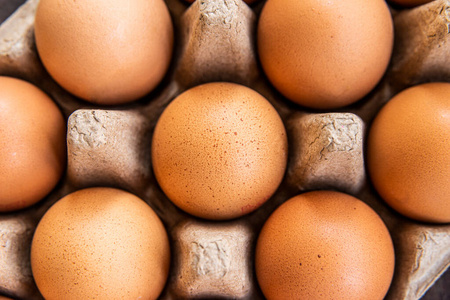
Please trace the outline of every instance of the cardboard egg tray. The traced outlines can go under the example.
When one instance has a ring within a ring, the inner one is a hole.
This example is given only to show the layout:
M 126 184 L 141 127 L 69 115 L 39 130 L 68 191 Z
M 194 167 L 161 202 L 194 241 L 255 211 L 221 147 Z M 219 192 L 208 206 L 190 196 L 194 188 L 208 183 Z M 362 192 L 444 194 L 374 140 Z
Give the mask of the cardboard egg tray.
M 450 264 L 450 225 L 436 225 L 420 223 L 404 218 L 385 205 L 367 180 L 364 163 L 365 139 L 371 122 L 379 110 L 393 95 L 410 86 L 429 81 L 450 81 L 450 1 L 437 0 L 416 8 L 401 10 L 391 9 L 395 26 L 395 43 L 392 60 L 384 77 L 372 92 L 356 104 L 334 111 L 312 111 L 291 103 L 275 90 L 267 80 L 258 62 L 255 42 L 257 22 L 264 0 L 250 7 L 240 0 L 198 0 L 191 6 L 180 0 L 166 0 L 175 26 L 175 51 L 170 70 L 157 89 L 142 99 L 132 104 L 113 107 L 94 106 L 72 96 L 55 83 L 41 64 L 35 46 L 33 29 L 34 15 L 38 0 L 29 0 L 0 26 L 0 75 L 14 76 L 31 82 L 49 94 L 59 106 L 67 120 L 67 172 L 54 191 L 38 204 L 24 210 L 0 215 L 0 294 L 19 299 L 42 299 L 32 277 L 29 254 L 32 236 L 40 219 L 49 207 L 64 195 L 79 189 L 92 186 L 111 186 L 130 191 L 145 200 L 157 213 L 165 225 L 171 241 L 172 262 L 169 277 L 160 299 L 207 298 L 234 299 L 263 299 L 254 274 L 254 255 L 255 243 L 260 229 L 272 211 L 289 198 L 307 190 L 332 189 L 349 193 L 369 204 L 383 219 L 390 231 L 395 247 L 396 261 L 394 278 L 386 299 L 419 299 Z M 285 178 L 274 196 L 255 212 L 236 220 L 216 222 L 199 219 L 182 212 L 169 201 L 158 186 L 152 172 L 150 148 L 153 129 L 161 113 L 170 101 L 187 89 L 199 84 L 214 81 L 228 81 L 243 84 L 259 92 L 270 101 L 282 117 L 288 133 L 289 145 L 289 161 Z

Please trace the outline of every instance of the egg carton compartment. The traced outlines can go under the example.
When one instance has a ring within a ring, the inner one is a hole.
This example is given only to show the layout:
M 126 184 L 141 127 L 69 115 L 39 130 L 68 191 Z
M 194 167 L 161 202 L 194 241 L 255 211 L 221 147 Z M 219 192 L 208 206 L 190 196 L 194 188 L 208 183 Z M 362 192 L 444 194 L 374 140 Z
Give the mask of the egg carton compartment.
M 34 41 L 33 24 L 38 0 L 29 0 L 0 26 L 0 74 L 24 79 L 41 88 L 58 104 L 67 120 L 67 144 L 68 160 L 66 174 L 56 188 L 42 201 L 28 209 L 0 215 L 0 294 L 19 299 L 42 299 L 32 277 L 29 254 L 32 236 L 41 217 L 58 199 L 78 189 L 94 186 L 112 186 L 132 192 L 148 203 L 160 217 L 166 227 L 171 242 L 172 260 L 169 278 L 160 299 L 205 298 L 234 299 L 263 299 L 254 275 L 254 252 L 256 238 L 266 219 L 284 201 L 304 191 L 319 189 L 334 189 L 348 193 L 364 201 L 380 215 L 390 231 L 394 243 L 396 260 L 394 277 L 386 299 L 419 299 L 433 283 L 450 265 L 450 225 L 433 225 L 416 222 L 401 216 L 388 207 L 373 189 L 365 175 L 364 158 L 364 145 L 367 129 L 380 108 L 394 95 L 409 86 L 432 81 L 450 81 L 450 1 L 437 0 L 416 8 L 400 10 L 391 9 L 395 31 L 395 41 L 392 59 L 385 76 L 372 92 L 359 102 L 338 110 L 322 111 L 308 110 L 290 103 L 270 85 L 259 66 L 256 53 L 256 29 L 258 16 L 265 1 L 249 6 L 240 0 L 199 0 L 190 5 L 178 0 L 166 0 L 175 26 L 175 52 L 169 72 L 156 90 L 135 103 L 112 107 L 102 107 L 90 104 L 74 97 L 59 86 L 46 71 L 40 61 Z M 279 113 L 287 129 L 289 144 L 289 160 L 286 174 L 278 190 L 264 205 L 252 213 L 236 220 L 216 222 L 203 220 L 186 214 L 173 205 L 160 189 L 152 172 L 150 153 L 152 134 L 157 120 L 168 103 L 184 91 L 199 84 L 214 81 L 228 81 L 242 84 L 255 90 L 267 98 Z

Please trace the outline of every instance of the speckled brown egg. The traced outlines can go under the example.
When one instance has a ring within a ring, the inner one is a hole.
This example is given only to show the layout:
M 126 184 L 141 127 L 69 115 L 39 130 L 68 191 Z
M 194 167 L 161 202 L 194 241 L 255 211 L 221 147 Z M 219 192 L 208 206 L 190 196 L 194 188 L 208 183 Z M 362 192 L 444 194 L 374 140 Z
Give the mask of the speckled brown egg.
M 265 73 L 275 88 L 292 101 L 307 107 L 326 109 L 346 106 L 362 98 L 372 90 L 384 74 L 391 56 L 393 44 L 393 25 L 390 12 L 384 0 L 301 0 L 268 0 L 264 6 L 259 20 L 257 37 L 259 57 Z
M 388 290 L 393 276 L 394 266 L 394 248 L 389 232 L 380 217 L 365 203 L 349 195 L 337 192 L 325 191 L 318 191 L 302 194 L 288 200 L 273 212 L 264 225 L 258 238 L 255 257 L 256 276 L 263 293 L 268 300 L 279 299 L 350 299 L 382 300 Z
M 66 150 L 65 145 L 66 128 L 64 119 L 58 107 L 45 93 L 35 86 L 25 81 L 15 78 L 0 76 L 0 208 L 1 212 L 16 210 L 31 206 L 44 198 L 58 183 L 65 167 Z
M 281 182 L 285 171 L 287 159 L 287 137 L 283 123 L 274 107 L 261 95 L 249 88 L 234 83 L 207 83 L 193 88 L 183 93 L 170 103 L 161 116 L 155 128 L 152 146 L 152 159 L 154 172 L 158 182 L 169 199 L 184 211 L 196 216 L 209 219 L 228 219 L 238 217 L 253 211 L 270 198 Z
M 427 222 L 446 223 L 450 222 L 450 132 L 450 83 L 427 83 L 407 89 L 398 94 L 385 105 L 376 117 L 371 127 L 368 139 L 368 168 L 371 179 L 376 189 L 383 199 L 393 208 L 405 216 L 418 220 Z
M 32 241 L 31 254 L 31 263 L 33 276 L 40 291 L 47 300 L 72 299 L 156 299 L 164 287 L 168 274 L 170 259 L 170 252 L 168 238 L 163 224 L 151 208 L 142 200 L 127 192 L 111 188 L 91 188 L 78 191 L 68 195 L 57 202 L 48 210 L 38 225 Z
M 45 67 L 50 74 L 64 89 L 81 98 L 97 104 L 122 104 L 138 99 L 153 90 L 162 79 L 168 68 L 172 56 L 173 40 L 173 24 L 164 0 L 138 0 L 130 1 L 104 0 L 90 1 L 84 0 L 72 1 L 40 0 L 37 10 L 35 21 L 35 36 L 38 53 Z

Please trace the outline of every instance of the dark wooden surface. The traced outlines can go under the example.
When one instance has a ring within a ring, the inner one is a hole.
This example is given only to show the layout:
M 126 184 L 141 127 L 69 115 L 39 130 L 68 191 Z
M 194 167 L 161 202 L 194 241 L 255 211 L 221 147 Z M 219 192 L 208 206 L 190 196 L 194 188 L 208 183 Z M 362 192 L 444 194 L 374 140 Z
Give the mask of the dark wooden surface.
M 439 280 L 435 283 L 421 300 L 450 300 L 450 270 L 444 273 Z M 26 1 L 24 0 L 0 0 L 0 24 L 10 15 L 22 4 Z

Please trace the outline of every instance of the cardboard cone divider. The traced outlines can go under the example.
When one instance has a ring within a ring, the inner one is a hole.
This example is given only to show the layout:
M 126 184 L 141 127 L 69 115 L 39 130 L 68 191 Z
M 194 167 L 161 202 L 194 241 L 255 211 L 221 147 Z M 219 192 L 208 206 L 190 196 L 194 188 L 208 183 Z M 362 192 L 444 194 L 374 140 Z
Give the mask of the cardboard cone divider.
M 420 223 L 403 217 L 388 207 L 376 193 L 365 176 L 363 150 L 368 127 L 380 108 L 394 95 L 406 87 L 429 81 L 450 81 L 450 1 L 437 0 L 413 9 L 392 10 L 395 28 L 395 44 L 392 60 L 384 77 L 372 92 L 354 105 L 330 112 L 317 112 L 305 110 L 292 104 L 271 87 L 258 64 L 255 45 L 257 20 L 264 1 L 250 7 L 241 0 L 202 0 L 189 5 L 179 0 L 166 0 L 176 29 L 175 52 L 170 70 L 158 88 L 143 99 L 132 104 L 113 107 L 101 107 L 86 103 L 63 90 L 48 74 L 41 63 L 35 46 L 33 28 L 37 0 L 29 0 L 0 26 L 0 74 L 24 79 L 38 86 L 54 99 L 68 121 L 67 141 L 68 161 L 66 174 L 56 188 L 42 201 L 28 209 L 0 215 L 0 293 L 13 298 L 37 300 L 42 298 L 33 280 L 29 255 L 32 236 L 40 219 L 52 204 L 65 195 L 79 189 L 92 186 L 112 186 L 130 191 L 145 200 L 161 218 L 168 232 L 172 247 L 172 264 L 167 284 L 160 299 L 173 299 L 197 297 L 241 299 L 263 299 L 254 275 L 254 246 L 259 230 L 273 210 L 289 198 L 306 190 L 321 189 L 335 189 L 351 194 L 367 203 L 380 215 L 390 231 L 395 247 L 396 262 L 394 278 L 386 299 L 419 299 L 450 264 L 450 224 L 436 225 Z M 159 188 L 151 170 L 150 148 L 153 129 L 161 113 L 171 100 L 184 91 L 199 84 L 214 81 L 230 81 L 245 85 L 257 91 L 269 100 L 283 119 L 288 133 L 290 155 L 286 175 L 277 192 L 259 209 L 237 220 L 214 222 L 198 219 L 183 212 L 174 206 Z

